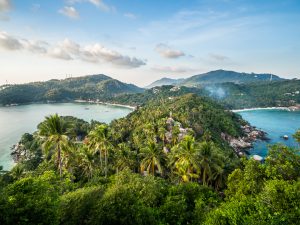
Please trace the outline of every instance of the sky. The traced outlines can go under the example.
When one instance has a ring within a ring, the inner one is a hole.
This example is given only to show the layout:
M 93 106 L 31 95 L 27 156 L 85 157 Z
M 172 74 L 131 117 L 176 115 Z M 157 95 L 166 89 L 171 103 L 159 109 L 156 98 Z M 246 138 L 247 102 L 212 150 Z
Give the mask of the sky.
M 21 83 L 95 74 L 105 74 L 121 81 L 141 86 L 145 86 L 153 81 L 163 77 L 182 78 L 218 69 L 232 70 L 240 72 L 271 73 L 287 78 L 300 78 L 300 0 L 294 0 L 0 0 L 0 84 L 11 83 Z

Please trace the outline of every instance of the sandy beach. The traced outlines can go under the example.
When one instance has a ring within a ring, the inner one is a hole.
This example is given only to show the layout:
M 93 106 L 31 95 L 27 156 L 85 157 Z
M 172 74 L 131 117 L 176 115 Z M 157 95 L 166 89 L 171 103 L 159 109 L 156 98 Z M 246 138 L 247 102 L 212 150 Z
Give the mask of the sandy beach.
M 285 110 L 290 111 L 292 110 L 288 107 L 267 107 L 263 108 L 258 107 L 256 108 L 247 108 L 243 109 L 231 110 L 233 112 L 239 112 L 248 111 L 263 110 Z
M 137 108 L 133 106 L 120 104 L 112 103 L 98 101 L 88 100 L 75 100 L 74 102 L 80 103 L 84 103 L 99 104 L 108 105 L 122 107 L 126 108 L 130 108 L 130 109 L 134 110 Z

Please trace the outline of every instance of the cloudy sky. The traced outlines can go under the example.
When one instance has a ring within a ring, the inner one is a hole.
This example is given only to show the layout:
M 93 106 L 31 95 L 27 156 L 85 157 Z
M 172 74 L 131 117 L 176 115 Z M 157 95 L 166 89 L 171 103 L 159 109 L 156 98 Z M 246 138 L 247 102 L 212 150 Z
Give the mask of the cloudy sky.
M 105 74 L 122 81 L 143 86 L 159 78 L 166 77 L 180 78 L 213 70 L 222 69 L 244 72 L 273 73 L 288 78 L 300 77 L 300 0 L 162 0 L 0 0 L 0 84 L 8 83 L 18 83 L 91 74 Z

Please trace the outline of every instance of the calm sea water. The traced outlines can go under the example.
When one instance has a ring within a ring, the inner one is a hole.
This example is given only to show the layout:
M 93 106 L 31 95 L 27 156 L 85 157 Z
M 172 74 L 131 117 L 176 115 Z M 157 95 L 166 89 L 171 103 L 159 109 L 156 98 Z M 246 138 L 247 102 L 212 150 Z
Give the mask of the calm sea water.
M 255 154 L 265 157 L 268 149 L 268 145 L 278 143 L 282 143 L 288 146 L 294 147 L 299 146 L 291 136 L 300 128 L 300 111 L 292 112 L 284 110 L 271 110 L 261 110 L 243 111 L 239 113 L 244 119 L 248 121 L 253 125 L 267 132 L 270 139 L 271 140 L 267 142 L 263 141 L 258 141 L 254 144 L 253 149 L 250 150 L 250 154 L 254 155 Z M 281 137 L 284 135 L 288 135 L 290 139 L 285 140 Z
M 68 116 L 66 115 L 74 116 L 89 122 L 93 119 L 99 121 L 108 123 L 114 119 L 123 117 L 130 113 L 132 110 L 128 108 L 98 104 L 78 103 L 60 103 L 58 104 L 36 104 L 8 107 L 0 107 L 0 164 L 6 169 L 10 169 L 13 164 L 10 154 L 10 148 L 19 141 L 20 137 L 25 133 L 31 133 L 35 131 L 37 126 L 46 116 L 57 113 L 62 116 Z

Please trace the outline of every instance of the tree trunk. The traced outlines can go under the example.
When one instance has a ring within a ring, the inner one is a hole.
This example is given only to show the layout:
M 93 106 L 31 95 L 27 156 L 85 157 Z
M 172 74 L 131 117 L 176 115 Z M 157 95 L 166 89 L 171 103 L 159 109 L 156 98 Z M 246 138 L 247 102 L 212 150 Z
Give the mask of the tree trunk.
M 103 169 L 102 156 L 102 151 L 100 148 L 99 153 L 100 161 L 100 165 L 101 171 Z
M 105 178 L 107 178 L 107 150 L 105 150 Z
M 58 146 L 58 163 L 60 175 L 60 179 L 62 176 L 62 166 L 61 155 L 61 151 L 59 143 Z

